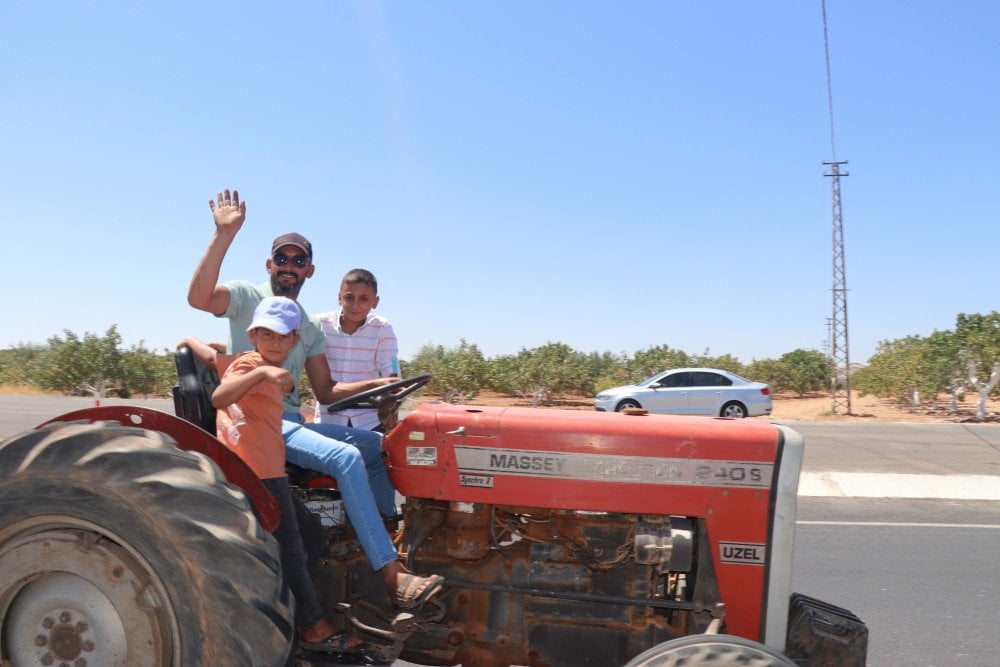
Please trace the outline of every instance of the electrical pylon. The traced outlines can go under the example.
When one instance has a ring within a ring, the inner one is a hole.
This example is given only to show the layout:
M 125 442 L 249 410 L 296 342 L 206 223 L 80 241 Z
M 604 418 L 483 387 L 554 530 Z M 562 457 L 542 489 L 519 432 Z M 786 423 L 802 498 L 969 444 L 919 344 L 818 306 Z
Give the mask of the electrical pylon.
M 833 271 L 831 337 L 831 379 L 832 413 L 837 414 L 842 410 L 846 410 L 846 414 L 851 415 L 850 367 L 847 295 L 843 224 L 841 198 L 840 177 L 850 175 L 840 172 L 840 165 L 846 165 L 848 161 L 832 161 L 822 163 L 829 166 L 831 172 L 823 175 L 832 178 L 832 201 Z

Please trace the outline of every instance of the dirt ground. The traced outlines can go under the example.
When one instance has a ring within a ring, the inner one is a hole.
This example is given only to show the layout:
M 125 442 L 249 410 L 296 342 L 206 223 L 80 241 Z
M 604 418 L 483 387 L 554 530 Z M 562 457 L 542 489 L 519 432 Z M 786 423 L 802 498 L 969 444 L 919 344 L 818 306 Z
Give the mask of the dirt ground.
M 781 395 L 774 398 L 772 420 L 793 420 L 863 422 L 958 423 L 974 421 L 979 397 L 967 394 L 965 400 L 958 403 L 958 411 L 950 412 L 948 398 L 942 395 L 934 408 L 927 404 L 915 407 L 872 396 L 861 397 L 855 392 L 851 394 L 851 414 L 847 415 L 840 409 L 836 415 L 832 413 L 832 401 L 829 393 L 802 398 L 792 395 Z M 990 398 L 987 402 L 986 411 L 987 421 L 1000 421 L 1000 400 Z
M 840 409 L 836 415 L 832 413 L 832 402 L 829 393 L 809 395 L 801 399 L 794 394 L 781 394 L 774 397 L 771 419 L 777 421 L 795 420 L 816 421 L 942 423 L 974 422 L 978 397 L 967 395 L 964 402 L 960 402 L 956 413 L 949 412 L 947 399 L 942 396 L 938 403 L 938 409 L 932 409 L 927 405 L 912 407 L 872 396 L 862 397 L 852 391 L 850 416 Z M 466 404 L 489 406 L 511 406 L 530 407 L 530 400 L 510 397 L 489 392 L 481 392 L 477 397 L 462 402 Z M 593 398 L 581 396 L 560 396 L 549 408 L 583 410 L 593 410 Z M 987 421 L 1000 423 L 1000 400 L 992 399 L 987 402 Z M 423 393 L 414 403 L 437 401 L 440 397 Z

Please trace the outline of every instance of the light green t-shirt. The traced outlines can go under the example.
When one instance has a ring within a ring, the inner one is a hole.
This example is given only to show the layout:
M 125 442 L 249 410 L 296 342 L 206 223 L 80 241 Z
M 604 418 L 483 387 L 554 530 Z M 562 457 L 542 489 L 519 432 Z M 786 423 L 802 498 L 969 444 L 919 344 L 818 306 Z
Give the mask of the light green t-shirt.
M 222 284 L 229 291 L 230 299 L 229 306 L 225 313 L 219 316 L 229 319 L 230 329 L 229 352 L 235 354 L 254 350 L 247 333 L 256 307 L 264 298 L 274 296 L 269 282 L 257 285 L 244 280 L 235 280 Z M 325 355 L 325 337 L 316 319 L 305 311 L 299 303 L 302 314 L 302 323 L 299 331 L 300 339 L 288 356 L 283 365 L 291 374 L 295 383 L 292 391 L 284 396 L 285 411 L 298 413 L 300 409 L 299 382 L 307 358 L 318 355 Z

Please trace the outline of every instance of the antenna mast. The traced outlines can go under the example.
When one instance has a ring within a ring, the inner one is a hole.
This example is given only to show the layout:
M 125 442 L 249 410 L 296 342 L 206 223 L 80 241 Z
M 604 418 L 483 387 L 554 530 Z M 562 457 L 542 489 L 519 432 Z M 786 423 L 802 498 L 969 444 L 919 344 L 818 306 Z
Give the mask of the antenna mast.
M 832 86 L 826 8 L 826 0 L 821 0 L 822 8 L 829 114 L 832 161 L 822 163 L 829 166 L 831 172 L 823 175 L 832 178 L 832 232 L 833 270 L 832 293 L 832 319 L 830 325 L 830 344 L 832 413 L 837 414 L 842 409 L 851 414 L 850 368 L 846 274 L 840 177 L 849 175 L 840 171 L 841 165 L 846 165 L 848 161 L 837 161 L 836 156 Z

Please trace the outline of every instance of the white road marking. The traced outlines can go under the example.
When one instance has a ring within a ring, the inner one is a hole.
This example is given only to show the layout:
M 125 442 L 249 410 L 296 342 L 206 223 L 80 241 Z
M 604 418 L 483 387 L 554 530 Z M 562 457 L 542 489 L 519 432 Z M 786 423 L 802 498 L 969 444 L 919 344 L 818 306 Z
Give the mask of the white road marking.
M 1000 530 L 1000 524 L 974 524 L 952 523 L 886 522 L 840 521 L 815 521 L 804 520 L 800 521 L 796 521 L 796 525 L 809 526 L 848 526 L 871 527 L 895 527 L 918 528 L 957 528 L 980 529 L 993 529 Z
M 933 499 L 978 500 L 1000 500 L 1000 476 L 990 475 L 949 475 L 843 472 L 801 472 L 797 495 L 808 497 L 847 497 Z

